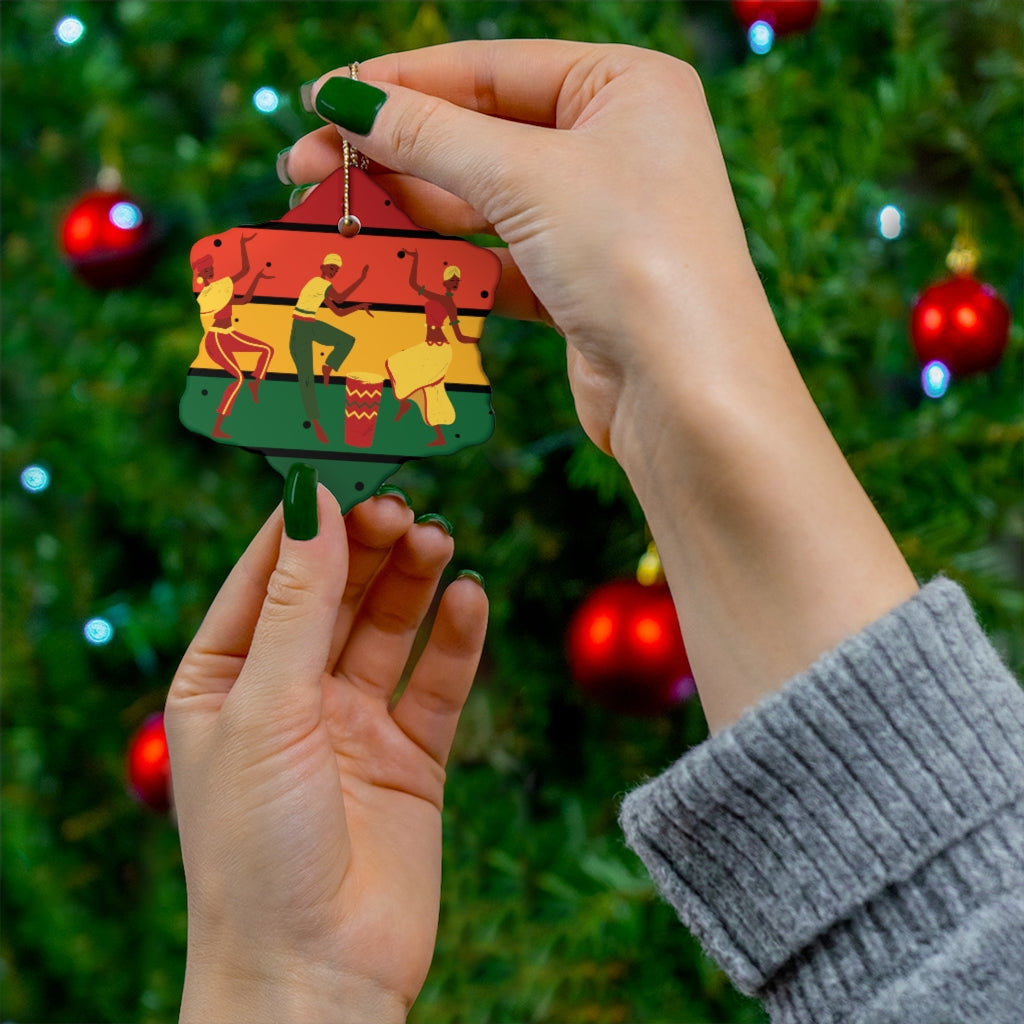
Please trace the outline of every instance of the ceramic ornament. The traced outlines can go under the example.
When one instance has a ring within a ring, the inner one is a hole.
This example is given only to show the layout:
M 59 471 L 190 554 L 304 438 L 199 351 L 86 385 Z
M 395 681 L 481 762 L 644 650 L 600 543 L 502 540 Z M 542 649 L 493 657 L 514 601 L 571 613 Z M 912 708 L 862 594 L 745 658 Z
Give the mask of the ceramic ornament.
M 345 511 L 372 494 L 405 460 L 456 451 L 489 439 L 494 427 L 490 385 L 482 367 L 479 345 L 484 320 L 493 305 L 501 267 L 496 254 L 458 238 L 447 237 L 419 228 L 365 172 L 354 166 L 336 171 L 279 220 L 204 237 L 192 247 L 190 258 L 202 335 L 179 408 L 184 426 L 224 444 L 260 452 L 284 476 L 295 461 L 313 465 Z M 343 232 L 338 224 L 348 209 L 359 221 L 358 233 Z

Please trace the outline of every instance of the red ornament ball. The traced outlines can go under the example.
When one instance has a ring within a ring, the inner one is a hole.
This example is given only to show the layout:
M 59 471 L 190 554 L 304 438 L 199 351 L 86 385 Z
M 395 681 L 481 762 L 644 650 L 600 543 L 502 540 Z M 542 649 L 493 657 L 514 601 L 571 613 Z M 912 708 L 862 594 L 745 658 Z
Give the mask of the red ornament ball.
M 665 712 L 695 692 L 694 682 L 670 592 L 666 584 L 644 586 L 634 580 L 619 580 L 602 585 L 585 600 L 571 620 L 567 638 L 567 651 L 571 672 L 578 686 L 597 703 L 617 712 L 644 715 Z
M 926 288 L 919 296 L 912 307 L 910 329 L 913 347 L 922 367 L 936 360 L 945 365 L 954 378 L 989 370 L 998 364 L 1007 345 L 1010 321 L 1010 310 L 992 287 L 968 275 L 958 275 Z
M 127 774 L 130 792 L 143 803 L 154 810 L 163 813 L 167 812 L 171 805 L 171 776 L 170 763 L 162 713 L 157 713 L 147 717 L 130 741 L 127 754 Z
M 820 9 L 820 0 L 733 0 L 733 11 L 744 29 L 748 29 L 758 21 L 766 22 L 778 37 L 808 30 L 816 20 Z
M 61 244 L 63 252 L 78 275 L 91 286 L 102 289 L 112 288 L 136 283 L 149 271 L 153 241 L 152 225 L 136 201 L 125 192 L 97 190 L 86 194 L 73 206 L 64 219 L 61 228 Z

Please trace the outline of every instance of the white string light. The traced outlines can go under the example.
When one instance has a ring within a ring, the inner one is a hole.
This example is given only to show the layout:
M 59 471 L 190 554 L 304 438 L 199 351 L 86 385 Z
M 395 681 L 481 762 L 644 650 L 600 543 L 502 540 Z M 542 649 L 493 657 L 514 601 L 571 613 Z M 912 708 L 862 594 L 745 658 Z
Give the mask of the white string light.
M 878 229 L 881 236 L 886 239 L 893 240 L 897 238 L 902 234 L 903 226 L 903 212 L 894 205 L 889 204 L 883 207 L 878 213 Z

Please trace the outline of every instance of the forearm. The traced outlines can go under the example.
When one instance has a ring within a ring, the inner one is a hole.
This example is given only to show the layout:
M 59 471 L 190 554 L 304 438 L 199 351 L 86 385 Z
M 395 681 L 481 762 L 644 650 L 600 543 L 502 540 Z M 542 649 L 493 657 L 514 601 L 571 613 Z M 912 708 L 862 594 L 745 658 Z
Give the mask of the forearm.
M 231 278 L 236 284 L 246 277 L 250 270 L 250 260 L 247 248 L 247 243 L 244 239 L 240 244 L 241 258 L 241 266 L 238 272 Z
M 244 294 L 237 300 L 239 304 L 245 304 L 251 301 L 259 282 L 262 278 L 262 274 L 256 274 L 253 278 Z
M 804 386 L 759 286 L 739 281 L 747 290 L 744 303 L 709 300 L 703 322 L 689 329 L 707 331 L 705 338 L 679 338 L 680 318 L 670 302 L 646 306 L 658 314 L 644 318 L 637 341 L 639 350 L 659 348 L 659 359 L 638 362 L 626 375 L 612 426 L 611 445 L 644 508 L 678 608 L 692 666 L 710 727 L 716 731 L 847 636 L 884 614 L 915 591 L 917 586 L 897 547 L 851 470 Z

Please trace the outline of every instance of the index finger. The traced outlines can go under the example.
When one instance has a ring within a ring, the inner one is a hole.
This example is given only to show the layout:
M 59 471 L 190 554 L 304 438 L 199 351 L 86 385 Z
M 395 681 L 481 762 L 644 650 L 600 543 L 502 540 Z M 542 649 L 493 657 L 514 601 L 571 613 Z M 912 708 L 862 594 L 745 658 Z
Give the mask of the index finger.
M 558 127 L 558 101 L 569 73 L 596 50 L 595 46 L 583 43 L 540 39 L 524 40 L 463 41 L 381 56 L 359 63 L 361 79 L 394 84 L 444 99 L 461 107 L 497 117 L 549 127 Z

